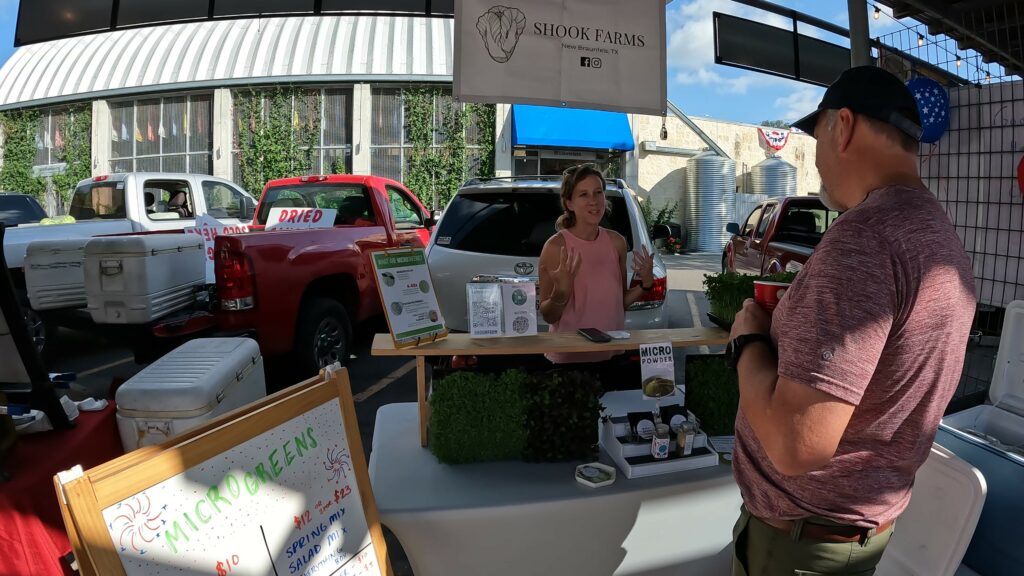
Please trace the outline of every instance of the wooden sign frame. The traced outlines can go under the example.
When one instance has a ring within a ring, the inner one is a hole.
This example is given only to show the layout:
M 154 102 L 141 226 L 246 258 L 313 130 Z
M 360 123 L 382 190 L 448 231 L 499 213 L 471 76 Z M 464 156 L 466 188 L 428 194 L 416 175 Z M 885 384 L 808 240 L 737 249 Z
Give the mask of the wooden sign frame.
M 145 447 L 88 470 L 80 477 L 62 484 L 56 475 L 54 481 L 67 532 L 82 576 L 122 576 L 126 574 L 102 515 L 103 510 L 266 432 L 335 398 L 338 402 L 342 422 L 349 444 L 352 464 L 368 529 L 382 575 L 393 575 L 371 485 L 356 416 L 348 372 L 345 368 L 327 368 L 318 376 L 224 415 L 183 435 L 156 446 Z

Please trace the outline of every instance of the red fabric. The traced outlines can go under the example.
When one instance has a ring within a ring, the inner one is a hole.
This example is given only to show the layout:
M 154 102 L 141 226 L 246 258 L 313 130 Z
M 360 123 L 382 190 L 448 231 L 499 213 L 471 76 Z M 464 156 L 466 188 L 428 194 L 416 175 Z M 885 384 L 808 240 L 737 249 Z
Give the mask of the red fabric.
M 1023 156 L 1019 163 L 1018 168 L 1018 178 L 1019 190 L 1023 197 L 1024 195 L 1024 158 Z
M 75 422 L 77 426 L 70 430 L 42 432 L 19 437 L 13 452 L 5 464 L 12 477 L 10 482 L 0 484 L 0 576 L 61 576 L 72 573 L 59 558 L 71 551 L 52 480 L 55 474 L 79 464 L 87 469 L 122 455 L 123 451 L 117 430 L 114 405 L 98 412 L 82 412 Z

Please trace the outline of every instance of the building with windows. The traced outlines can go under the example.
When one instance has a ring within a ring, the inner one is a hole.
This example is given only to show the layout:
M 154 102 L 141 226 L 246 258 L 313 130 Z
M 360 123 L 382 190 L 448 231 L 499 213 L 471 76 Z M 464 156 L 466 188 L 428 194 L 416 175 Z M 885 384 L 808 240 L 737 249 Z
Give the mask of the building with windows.
M 441 145 L 441 121 L 453 75 L 453 23 L 452 19 L 374 16 L 313 16 L 208 21 L 136 28 L 32 44 L 19 48 L 0 70 L 0 111 L 32 109 L 40 112 L 35 137 L 37 168 L 61 163 L 68 125 L 76 110 L 90 112 L 91 174 L 133 171 L 208 173 L 244 184 L 241 145 L 252 126 L 252 98 L 263 114 L 276 109 L 286 123 L 317 128 L 303 145 L 310 153 L 310 173 L 343 171 L 405 180 L 412 151 L 404 98 L 410 88 L 433 87 L 442 93 L 434 99 L 434 146 Z M 680 198 L 686 159 L 705 147 L 717 148 L 737 159 L 738 171 L 764 158 L 755 126 L 688 119 L 678 112 L 667 119 L 668 139 L 661 140 L 662 118 L 598 111 L 554 109 L 519 105 L 497 105 L 493 164 L 496 176 L 558 174 L 567 166 L 586 161 L 599 163 L 659 203 Z M 818 191 L 810 139 L 796 134 L 782 155 L 800 170 L 800 193 Z M 467 177 L 476 175 L 481 154 L 480 129 L 472 122 L 466 126 Z M 287 103 L 273 102 L 280 87 L 288 87 Z

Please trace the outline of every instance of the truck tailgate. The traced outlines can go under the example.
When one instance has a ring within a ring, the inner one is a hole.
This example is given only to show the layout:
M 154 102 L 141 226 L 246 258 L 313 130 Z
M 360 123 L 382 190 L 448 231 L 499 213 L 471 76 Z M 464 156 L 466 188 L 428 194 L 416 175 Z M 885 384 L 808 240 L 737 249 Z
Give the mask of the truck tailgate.
M 769 274 L 787 271 L 799 271 L 813 253 L 814 247 L 790 242 L 770 242 L 765 248 L 762 270 L 764 274 Z
M 769 244 L 769 252 L 774 248 L 776 251 L 781 252 L 789 253 L 795 256 L 803 256 L 805 262 L 811 255 L 814 249 L 813 247 L 804 245 L 787 242 L 773 242 Z

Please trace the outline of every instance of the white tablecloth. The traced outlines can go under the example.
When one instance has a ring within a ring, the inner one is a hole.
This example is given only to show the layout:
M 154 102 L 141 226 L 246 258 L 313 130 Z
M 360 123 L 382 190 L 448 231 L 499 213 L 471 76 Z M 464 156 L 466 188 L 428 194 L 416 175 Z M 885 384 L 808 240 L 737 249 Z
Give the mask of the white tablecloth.
M 417 576 L 584 575 L 728 575 L 731 558 L 731 530 L 742 502 L 728 465 L 698 470 L 630 480 L 620 474 L 613 485 L 593 490 L 574 480 L 575 463 L 545 464 L 505 462 L 450 466 L 440 464 L 428 449 L 419 447 L 416 403 L 385 405 L 378 410 L 369 469 L 381 521 L 397 535 Z

